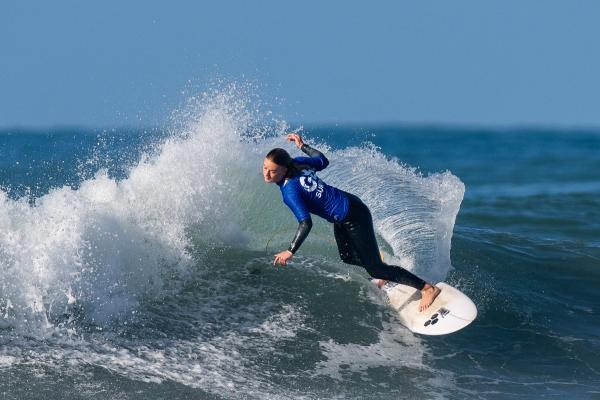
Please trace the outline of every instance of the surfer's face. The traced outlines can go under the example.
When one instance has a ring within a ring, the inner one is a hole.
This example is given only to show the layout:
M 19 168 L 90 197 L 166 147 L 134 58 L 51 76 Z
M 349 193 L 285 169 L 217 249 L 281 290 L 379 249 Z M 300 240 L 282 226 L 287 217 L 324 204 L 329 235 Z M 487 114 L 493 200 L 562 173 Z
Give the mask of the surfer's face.
M 267 158 L 265 158 L 263 165 L 263 177 L 265 182 L 270 183 L 275 183 L 280 181 L 285 175 L 287 171 L 287 168 L 279 165 L 275 163 Z

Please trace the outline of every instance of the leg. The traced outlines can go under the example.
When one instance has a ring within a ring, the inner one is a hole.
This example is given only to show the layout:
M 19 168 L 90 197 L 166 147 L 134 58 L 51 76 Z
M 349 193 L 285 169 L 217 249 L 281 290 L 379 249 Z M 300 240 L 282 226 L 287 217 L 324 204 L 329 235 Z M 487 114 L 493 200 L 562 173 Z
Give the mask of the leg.
M 344 232 L 343 234 L 354 251 L 358 255 L 358 259 L 362 261 L 362 265 L 372 277 L 391 281 L 410 286 L 415 288 L 421 291 L 421 311 L 429 307 L 440 292 L 439 289 L 429 284 L 410 272 L 400 267 L 387 265 L 381 260 L 373 226 L 371 214 L 367 206 L 354 196 L 350 195 L 351 202 L 350 211 L 348 216 L 341 225 Z
M 343 234 L 355 254 L 357 254 L 361 264 L 372 277 L 391 281 L 411 286 L 420 290 L 424 287 L 425 282 L 413 274 L 403 268 L 386 264 L 382 262 L 377 243 L 373 226 L 371 214 L 366 205 L 359 200 L 354 200 L 351 205 L 351 213 L 341 225 L 343 229 Z
M 334 223 L 334 235 L 337 245 L 339 254 L 342 261 L 349 264 L 355 265 L 362 266 L 362 263 L 360 259 L 353 246 L 351 245 L 350 240 L 342 226 L 338 223 Z
M 339 255 L 343 262 L 348 264 L 360 266 L 364 265 L 354 247 L 351 245 L 350 240 L 343 227 L 338 223 L 334 223 L 334 235 L 338 248 Z M 383 287 L 388 280 L 373 278 L 373 282 L 375 282 L 379 288 Z

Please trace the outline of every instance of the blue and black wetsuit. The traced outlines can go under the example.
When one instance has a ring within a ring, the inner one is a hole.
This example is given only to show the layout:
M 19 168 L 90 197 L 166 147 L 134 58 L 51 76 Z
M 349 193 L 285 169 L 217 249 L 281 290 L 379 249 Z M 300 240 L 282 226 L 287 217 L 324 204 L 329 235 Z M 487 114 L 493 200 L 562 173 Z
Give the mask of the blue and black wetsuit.
M 334 233 L 340 256 L 345 263 L 362 266 L 366 269 L 370 276 L 411 286 L 421 290 L 426 285 L 424 281 L 408 271 L 400 267 L 387 265 L 381 259 L 374 231 L 371 213 L 366 205 L 356 196 L 326 184 L 316 176 L 316 172 L 326 168 L 330 162 L 322 153 L 305 144 L 300 149 L 310 157 L 298 157 L 293 159 L 298 169 L 297 173 L 278 182 L 284 202 L 293 212 L 299 223 L 298 229 L 290 245 L 289 249 L 292 253 L 296 252 L 312 228 L 311 214 L 317 215 L 334 224 Z

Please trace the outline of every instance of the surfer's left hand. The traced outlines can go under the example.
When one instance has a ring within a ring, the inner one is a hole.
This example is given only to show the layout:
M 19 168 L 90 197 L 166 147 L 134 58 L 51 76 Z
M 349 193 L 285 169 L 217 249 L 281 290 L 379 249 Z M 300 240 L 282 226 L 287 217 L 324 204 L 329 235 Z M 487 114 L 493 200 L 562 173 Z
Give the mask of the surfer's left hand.
M 293 256 L 293 254 L 290 250 L 286 250 L 276 254 L 273 263 L 273 265 L 279 264 L 283 266 L 285 266 L 287 261 L 290 260 Z

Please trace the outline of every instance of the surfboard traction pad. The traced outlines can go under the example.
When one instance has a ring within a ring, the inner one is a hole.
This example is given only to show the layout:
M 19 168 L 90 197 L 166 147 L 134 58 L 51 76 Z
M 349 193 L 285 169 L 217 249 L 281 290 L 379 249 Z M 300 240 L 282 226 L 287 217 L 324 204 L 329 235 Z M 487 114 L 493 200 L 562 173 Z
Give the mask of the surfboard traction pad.
M 439 283 L 435 286 L 441 289 L 441 293 L 424 312 L 419 312 L 420 294 L 417 289 L 404 285 L 388 281 L 381 289 L 386 292 L 391 307 L 397 311 L 400 322 L 414 333 L 429 335 L 442 335 L 455 332 L 467 326 L 476 318 L 477 312 L 475 304 L 463 293 L 449 285 L 444 283 Z

